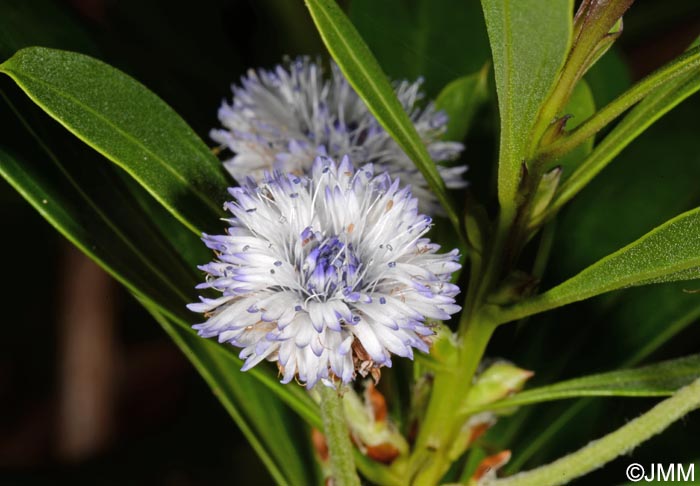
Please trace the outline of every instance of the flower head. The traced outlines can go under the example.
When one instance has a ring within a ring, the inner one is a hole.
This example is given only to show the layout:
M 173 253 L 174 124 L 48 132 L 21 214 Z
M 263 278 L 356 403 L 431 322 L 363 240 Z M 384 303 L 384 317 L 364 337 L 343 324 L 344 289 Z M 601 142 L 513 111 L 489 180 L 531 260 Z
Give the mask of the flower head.
M 357 373 L 378 375 L 380 366 L 391 366 L 391 354 L 412 358 L 414 347 L 427 353 L 432 329 L 426 319 L 447 319 L 460 308 L 453 302 L 459 288 L 449 282 L 450 274 L 459 268 L 457 251 L 437 255 L 438 246 L 424 237 L 432 221 L 419 213 L 409 187 L 402 188 L 386 174 L 376 176 L 371 163 L 355 171 L 347 157 L 339 164 L 325 157 L 318 157 L 308 176 L 279 173 L 268 174 L 259 185 L 251 179 L 242 187 L 229 189 L 236 201 L 225 204 L 233 215 L 226 235 L 204 235 L 204 242 L 218 254 L 216 260 L 201 267 L 208 275 L 199 288 L 210 288 L 222 293 L 218 298 L 201 298 L 201 303 L 189 305 L 190 310 L 205 313 L 209 320 L 194 326 L 202 337 L 215 337 L 241 348 L 245 371 L 265 359 L 277 362 L 285 384 L 295 378 L 311 387 L 319 380 L 351 382 Z
M 316 155 L 327 155 L 336 159 L 348 154 L 353 159 L 375 164 L 377 172 L 388 172 L 392 178 L 400 178 L 402 183 L 411 185 L 423 212 L 434 214 L 440 210 L 436 198 L 430 191 L 423 176 L 402 150 L 374 117 L 335 64 L 331 63 L 331 76 L 326 81 L 322 68 L 308 58 L 299 58 L 271 71 L 249 71 L 247 76 L 242 78 L 241 86 L 232 86 L 234 96 L 231 104 L 224 102 L 219 110 L 219 118 L 224 128 L 212 130 L 211 135 L 214 140 L 230 149 L 235 155 L 225 162 L 225 166 L 235 179 L 242 184 L 249 176 L 261 181 L 266 172 L 277 170 L 300 175 L 308 172 Z M 433 159 L 440 162 L 456 160 L 463 148 L 460 143 L 441 141 L 440 137 L 446 129 L 447 117 L 430 103 L 422 109 L 416 105 L 422 97 L 420 80 L 414 83 L 403 81 L 396 84 L 395 92 L 404 109 L 409 115 Z M 467 185 L 461 177 L 467 166 L 448 167 L 437 166 L 448 188 L 458 188 Z

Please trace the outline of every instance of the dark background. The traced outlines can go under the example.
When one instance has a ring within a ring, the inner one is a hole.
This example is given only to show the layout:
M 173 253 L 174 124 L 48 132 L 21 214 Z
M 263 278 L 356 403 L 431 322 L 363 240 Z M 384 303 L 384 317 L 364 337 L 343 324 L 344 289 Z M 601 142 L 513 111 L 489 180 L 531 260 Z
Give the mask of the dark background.
M 163 332 L 125 291 L 65 241 L 5 182 L 0 182 L 0 210 L 2 219 L 3 333 L 0 342 L 0 484 L 271 484 L 268 474 L 215 397 Z M 209 129 L 217 125 L 216 109 L 248 67 L 273 66 L 286 54 L 326 54 L 301 0 L 199 0 L 195 2 L 91 0 L 0 0 L 0 61 L 22 45 L 46 45 L 90 53 L 131 74 L 168 101 L 207 142 Z M 581 198 L 604 207 L 635 201 L 623 226 L 638 214 L 652 214 L 656 205 L 675 210 L 700 202 L 696 188 L 688 200 L 672 187 L 699 184 L 700 148 L 697 116 L 700 106 L 696 96 L 657 125 L 654 140 L 636 143 L 627 151 L 652 161 L 639 164 L 630 156 Z M 610 337 L 608 325 L 597 318 L 609 304 L 597 302 L 598 307 L 582 307 L 576 322 L 564 330 L 548 321 L 540 323 L 548 334 L 538 348 L 523 349 L 523 328 L 507 330 L 497 335 L 490 354 L 505 356 L 538 370 L 552 362 L 561 377 L 611 368 L 617 355 L 625 352 L 626 337 Z M 621 85 L 644 75 L 681 52 L 700 31 L 700 4 L 692 1 L 643 0 L 625 17 L 625 32 L 616 51 L 622 61 Z M 553 282 L 571 274 L 594 255 L 602 256 L 631 240 L 624 231 L 618 234 L 580 203 L 566 212 L 556 247 L 574 258 L 554 262 L 548 278 Z M 476 161 L 491 159 L 494 143 L 492 109 L 486 109 L 467 141 L 472 185 L 477 193 L 489 187 L 490 165 Z M 578 424 L 589 434 L 601 435 L 648 407 L 652 401 L 600 400 L 596 422 Z M 645 458 L 657 458 L 692 440 L 700 430 L 697 416 L 639 453 Z M 656 354 L 656 359 L 698 352 L 698 333 L 691 325 Z M 5 104 L 0 102 L 0 141 L 31 145 Z M 559 351 L 575 340 L 581 343 L 577 351 L 597 364 L 572 359 L 563 364 Z M 624 477 L 614 467 L 580 484 L 609 484 Z M 634 290 L 640 299 L 664 305 L 663 297 Z M 7 79 L 1 79 L 0 87 L 18 100 L 22 98 Z M 700 458 L 698 443 L 677 461 Z M 79 154 L 88 149 L 69 139 L 65 149 Z M 580 433 L 569 442 L 573 446 L 593 437 Z M 637 174 L 640 164 L 652 171 L 640 181 Z M 655 309 L 641 306 L 637 311 L 646 316 Z M 545 453 L 532 459 L 531 466 L 548 457 Z M 581 226 L 596 238 L 580 237 Z M 450 66 L 441 70 L 449 80 Z

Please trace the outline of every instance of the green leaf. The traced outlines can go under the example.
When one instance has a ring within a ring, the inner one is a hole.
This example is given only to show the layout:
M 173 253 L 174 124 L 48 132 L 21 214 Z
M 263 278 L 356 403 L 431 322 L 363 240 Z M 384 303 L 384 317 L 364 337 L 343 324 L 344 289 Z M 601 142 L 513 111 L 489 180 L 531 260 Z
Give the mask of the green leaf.
M 141 301 L 144 305 L 185 354 L 212 389 L 215 395 L 234 420 L 264 463 L 278 485 L 314 484 L 312 480 L 307 474 L 304 468 L 305 459 L 300 452 L 305 449 L 294 441 L 294 421 L 277 397 L 269 390 L 261 387 L 252 375 L 240 372 L 240 362 L 231 359 L 219 350 L 223 345 L 211 340 L 203 339 L 192 332 L 186 324 L 178 326 L 161 314 L 158 309 L 146 301 Z
M 96 153 L 65 134 L 64 130 L 41 113 L 25 99 L 20 99 L 27 107 L 13 109 L 35 140 L 15 140 L 14 133 L 6 134 L 23 155 L 21 160 L 0 149 L 0 173 L 60 232 L 152 308 L 156 306 L 171 315 L 179 317 L 180 328 L 172 330 L 176 342 L 188 356 L 197 355 L 197 359 L 211 367 L 210 374 L 224 368 L 229 380 L 218 385 L 228 387 L 218 393 L 222 397 L 235 397 L 237 401 L 223 404 L 233 415 L 237 406 L 246 421 L 239 420 L 238 425 L 255 444 L 268 468 L 271 462 L 262 456 L 272 454 L 281 465 L 272 464 L 271 472 L 279 484 L 308 484 L 313 481 L 305 472 L 309 460 L 301 460 L 293 435 L 279 436 L 293 421 L 281 403 L 286 403 L 310 424 L 320 424 L 317 407 L 300 387 L 283 387 L 269 370 L 260 369 L 246 375 L 240 372 L 241 361 L 232 353 L 232 349 L 198 337 L 184 319 L 192 319 L 194 315 L 185 309 L 184 304 L 194 299 L 193 287 L 199 279 L 196 265 L 210 258 L 209 252 L 199 239 L 124 172 L 108 164 Z M 39 0 L 28 9 L 26 3 L 11 0 L 0 5 L 0 55 L 9 57 L 17 48 L 38 43 L 96 52 L 89 38 L 50 2 Z M 47 143 L 66 152 L 62 161 Z M 38 152 L 40 156 L 28 157 L 25 152 Z M 189 335 L 175 338 L 176 333 Z M 279 395 L 287 397 L 280 402 Z
M 413 79 L 424 78 L 423 89 L 431 99 L 451 81 L 479 70 L 489 59 L 488 38 L 479 0 L 381 0 L 351 0 L 348 15 L 390 79 Z
M 457 79 L 449 83 L 440 93 L 435 101 L 436 108 L 445 112 L 448 117 L 448 127 L 442 139 L 460 141 L 464 139 L 470 128 L 479 107 L 488 100 L 488 76 L 489 66 L 485 65 L 480 71 Z
M 91 173 L 91 180 L 99 187 L 111 187 L 108 192 L 100 190 L 89 193 L 82 189 L 73 176 L 71 167 L 67 167 L 54 157 L 50 165 L 21 161 L 0 148 L 0 174 L 53 226 L 72 243 L 96 262 L 131 292 L 155 306 L 170 319 L 179 319 L 183 324 L 195 316 L 184 305 L 194 300 L 193 289 L 199 279 L 193 267 L 186 266 L 175 251 L 150 224 L 143 224 L 144 213 L 133 201 L 135 196 L 119 183 L 119 179 L 110 171 L 103 175 L 99 172 Z M 320 425 L 317 407 L 301 389 L 282 385 L 264 370 L 255 368 L 246 373 L 254 376 L 268 388 L 273 390 L 311 425 Z M 230 357 L 240 367 L 243 362 L 223 346 L 217 346 L 218 351 Z M 114 209 L 107 212 L 102 209 L 113 203 Z
M 201 236 L 196 234 L 191 231 L 170 213 L 135 181 L 120 170 L 118 175 L 128 190 L 130 196 L 136 204 L 141 212 L 140 216 L 150 221 L 157 231 L 175 250 L 190 269 L 196 269 L 198 265 L 211 259 L 211 250 L 202 244 Z M 222 231 L 223 227 L 216 230 Z
M 474 409 L 466 410 L 470 414 L 486 410 L 497 410 L 549 401 L 581 397 L 602 397 L 606 396 L 629 397 L 645 397 L 670 396 L 678 389 L 689 384 L 700 375 L 700 354 L 659 363 L 639 368 L 604 373 L 573 379 L 550 385 L 523 391 L 502 400 Z
M 590 139 L 543 169 L 545 175 L 541 178 L 536 191 L 532 197 L 532 208 L 530 216 L 532 221 L 541 222 L 544 214 L 547 214 L 562 180 L 566 180 L 581 162 L 593 149 L 593 139 Z M 585 80 L 580 80 L 575 87 L 568 101 L 561 114 L 565 120 L 564 125 L 570 129 L 574 128 L 595 113 L 595 104 L 592 92 Z
M 364 41 L 334 0 L 306 0 L 306 4 L 326 46 L 348 80 L 381 124 L 413 161 L 425 178 L 429 186 L 445 209 L 455 229 L 460 230 L 460 221 L 447 193 L 444 182 L 408 115 L 403 109 L 389 81 Z
M 196 233 L 217 226 L 227 182 L 219 162 L 190 128 L 168 105 L 142 85 L 120 71 L 90 57 L 80 54 L 44 48 L 25 48 L 0 66 L 0 71 L 10 76 L 27 94 L 38 105 L 75 135 L 130 174 L 156 199 L 189 228 Z
M 680 215 L 655 229 L 638 240 L 597 262 L 570 279 L 550 290 L 537 296 L 496 312 L 496 322 L 507 322 L 582 300 L 625 287 L 700 278 L 700 207 Z
M 0 173 L 43 217 L 72 243 L 97 262 L 131 291 L 143 295 L 165 307 L 173 309 L 181 315 L 187 315 L 184 305 L 190 301 L 190 290 L 182 291 L 182 285 L 188 286 L 196 284 L 196 275 L 193 268 L 186 267 L 168 244 L 163 243 L 139 214 L 123 185 L 114 180 L 114 174 L 109 167 L 96 167 L 73 171 L 64 165 L 48 147 L 43 146 L 50 161 L 29 159 L 20 162 L 16 157 L 0 148 Z M 103 207 L 119 208 L 107 215 Z M 86 174 L 90 175 L 90 184 L 83 182 Z M 109 187 L 110 191 L 103 191 L 103 187 Z
M 564 61 L 571 43 L 573 0 L 481 0 L 491 45 L 501 121 L 500 152 L 498 175 L 498 194 L 501 207 L 508 211 L 513 209 L 520 178 L 521 167 L 526 157 L 532 128 L 542 104 L 545 100 Z
M 241 361 L 223 345 L 198 337 L 184 320 L 192 315 L 184 306 L 190 299 L 175 283 L 191 289 L 195 282 L 194 272 L 189 271 L 189 278 L 184 280 L 180 275 L 182 266 L 172 249 L 160 242 L 160 236 L 139 223 L 142 215 L 132 211 L 133 205 L 128 197 L 121 197 L 115 186 L 114 173 L 112 177 L 113 189 L 105 196 L 119 206 L 119 222 L 115 222 L 99 209 L 95 201 L 83 192 L 72 193 L 60 187 L 62 178 L 68 174 L 58 172 L 54 174 L 44 166 L 39 174 L 25 171 L 26 164 L 19 163 L 15 158 L 0 149 L 0 173 L 57 229 L 139 298 L 150 310 L 159 309 L 159 314 L 166 313 L 190 331 L 189 341 L 197 340 L 209 343 L 195 346 L 191 343 L 184 347 L 181 342 L 176 342 L 190 358 L 193 346 L 198 349 L 197 359 L 206 362 L 226 362 L 230 376 L 228 386 L 233 387 L 238 380 L 243 380 L 252 395 L 264 397 L 269 404 L 280 403 L 278 395 L 310 424 L 321 424 L 316 407 L 301 389 L 281 385 L 263 369 L 257 369 L 245 374 L 240 371 Z M 267 417 L 255 417 L 237 424 L 242 428 L 255 426 L 257 419 L 267 424 L 271 419 Z M 283 465 L 283 470 L 298 467 L 291 455 Z M 277 438 L 266 445 L 271 447 L 283 440 Z M 137 247 L 126 241 L 142 241 Z M 226 408 L 231 412 L 232 403 L 226 403 Z M 305 484 L 291 481 L 286 484 Z M 228 388 L 221 393 L 232 393 Z M 117 226 L 128 232 L 123 233 Z
M 671 284 L 662 286 L 637 288 L 630 292 L 641 294 L 617 306 L 614 313 L 596 319 L 602 323 L 588 333 L 598 337 L 589 340 L 576 336 L 582 350 L 565 346 L 561 351 L 568 356 L 568 361 L 580 362 L 591 355 L 591 347 L 596 345 L 596 356 L 606 356 L 603 364 L 601 359 L 596 359 L 595 366 L 633 366 L 645 359 L 669 340 L 700 319 L 700 298 L 679 291 L 678 285 Z M 610 421 L 608 408 L 598 401 L 594 402 L 592 398 L 585 397 L 564 408 L 545 408 L 541 405 L 520 410 L 516 419 L 510 419 L 499 443 L 517 448 L 520 452 L 508 466 L 508 471 L 516 471 L 538 454 L 538 459 L 546 461 L 559 455 L 562 445 L 573 443 L 572 437 L 582 440 L 590 440 L 590 427 L 581 423 Z M 555 377 L 562 372 L 558 367 L 554 370 L 546 369 L 547 376 Z M 504 439 L 509 435 L 518 435 L 517 441 Z M 561 346 L 562 338 L 558 336 L 552 340 Z M 600 334 L 605 333 L 606 339 L 599 339 Z M 524 422 L 528 424 L 527 431 L 523 426 Z
M 624 93 L 597 112 L 576 129 L 561 136 L 555 141 L 543 147 L 536 157 L 546 160 L 550 160 L 568 152 L 594 135 L 630 108 L 650 95 L 691 75 L 700 71 L 700 46 L 696 45 L 666 65 L 646 77 Z M 673 100 L 669 104 L 674 105 Z
M 618 429 L 551 463 L 532 470 L 501 479 L 485 481 L 485 486 L 552 486 L 568 484 L 576 478 L 588 473 L 637 447 L 642 443 L 665 430 L 674 422 L 700 407 L 700 379 L 696 378 L 693 382 L 677 391 L 673 396 L 659 403 L 647 412 L 627 423 Z
M 561 281 L 620 248 L 677 215 L 700 205 L 700 187 L 696 182 L 700 177 L 700 145 L 697 141 L 694 122 L 700 109 L 700 96 L 689 99 L 651 127 L 643 136 L 637 138 L 626 149 L 567 206 L 557 219 L 558 228 L 549 281 L 554 282 Z M 674 156 L 667 155 L 672 147 Z
M 557 220 L 557 236 L 546 280 L 556 283 L 586 267 L 672 217 L 700 203 L 700 146 L 697 142 L 695 122 L 700 105 L 700 98 L 695 96 L 668 114 L 628 147 L 566 207 Z M 553 381 L 562 375 L 575 376 L 595 370 L 635 366 L 652 356 L 695 352 L 692 346 L 695 325 L 700 321 L 700 298 L 683 289 L 698 287 L 695 283 L 678 282 L 661 285 L 639 287 L 604 295 L 578 306 L 575 313 L 569 313 L 567 308 L 533 317 L 519 330 L 528 340 L 528 346 L 517 346 L 508 357 L 515 362 L 538 371 L 538 379 Z M 519 450 L 507 468 L 515 472 L 525 464 L 541 464 L 559 456 L 563 447 L 592 440 L 590 423 L 609 423 L 612 419 L 602 400 L 581 399 L 566 407 L 566 402 L 522 408 L 516 416 L 500 423 L 498 445 Z M 611 70 L 601 82 L 615 74 Z M 676 156 L 668 157 L 669 146 Z M 558 349 L 554 356 L 550 349 Z
M 637 137 L 655 122 L 684 100 L 700 89 L 700 67 L 667 83 L 661 85 L 649 94 L 598 144 L 590 155 L 562 186 L 553 203 L 553 210 L 559 208 L 573 197 L 611 162 L 626 147 Z
M 149 197 L 139 185 L 125 186 L 112 167 L 96 158 L 94 152 L 84 151 L 94 160 L 85 160 L 79 156 L 71 158 L 67 164 L 62 163 L 30 126 L 26 125 L 44 151 L 40 158 L 20 160 L 0 149 L 0 173 L 53 226 L 121 283 L 140 300 L 178 324 L 191 335 L 191 339 L 201 340 L 187 322 L 195 316 L 185 308 L 185 304 L 194 300 L 193 289 L 199 278 L 193 266 L 185 264 L 179 254 L 153 227 L 153 218 L 174 218 L 162 209 L 146 214 L 134 201 Z M 266 368 L 255 369 L 246 374 L 240 372 L 241 360 L 233 354 L 233 348 L 209 342 L 198 357 L 203 362 L 226 362 L 230 371 L 230 379 L 233 383 L 240 378 L 247 383 L 256 383 L 251 393 L 265 398 L 270 403 L 286 403 L 308 423 L 317 426 L 321 423 L 316 405 L 300 387 L 282 386 Z M 242 427 L 262 427 L 257 421 L 268 422 L 264 416 L 250 416 L 247 423 L 238 424 Z M 291 457 L 281 466 L 283 471 L 298 469 L 298 464 Z M 165 223 L 176 231 L 174 224 L 179 222 Z M 191 234 L 180 224 L 180 231 Z M 275 448 L 276 439 L 267 446 Z

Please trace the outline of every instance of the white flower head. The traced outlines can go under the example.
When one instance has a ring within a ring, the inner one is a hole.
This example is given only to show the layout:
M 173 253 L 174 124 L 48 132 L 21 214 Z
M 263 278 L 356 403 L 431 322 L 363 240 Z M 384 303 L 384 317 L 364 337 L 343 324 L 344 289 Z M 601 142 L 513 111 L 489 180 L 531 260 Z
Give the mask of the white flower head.
M 311 388 L 319 379 L 331 387 L 337 379 L 348 384 L 357 374 L 378 376 L 380 366 L 391 366 L 391 355 L 413 358 L 413 347 L 427 353 L 433 329 L 427 319 L 445 320 L 460 309 L 453 298 L 460 290 L 448 280 L 459 267 L 457 250 L 438 255 L 439 246 L 424 238 L 432 219 L 418 213 L 416 198 L 385 173 L 376 177 L 371 163 L 356 171 L 346 156 L 339 165 L 327 157 L 318 157 L 308 175 L 273 173 L 266 176 L 259 184 L 250 179 L 246 185 L 228 190 L 236 200 L 225 205 L 233 215 L 226 235 L 204 235 L 203 241 L 216 252 L 216 259 L 200 268 L 209 275 L 198 288 L 209 288 L 222 293 L 218 298 L 203 298 L 189 309 L 206 314 L 208 321 L 194 326 L 202 337 L 215 337 L 240 348 L 245 371 L 266 359 L 277 362 L 284 383 L 296 379 Z
M 345 78 L 336 64 L 331 63 L 331 77 L 325 80 L 322 66 L 303 56 L 271 71 L 251 69 L 238 86 L 232 86 L 233 100 L 231 104 L 223 102 L 218 114 L 224 128 L 212 130 L 210 137 L 236 154 L 224 163 L 231 175 L 241 184 L 250 176 L 259 181 L 265 173 L 275 170 L 300 175 L 308 172 L 316 155 L 326 155 L 338 160 L 344 155 L 373 164 L 378 172 L 388 172 L 392 178 L 400 178 L 402 183 L 411 185 L 423 212 L 433 214 L 441 212 L 436 197 L 429 190 L 424 177 L 394 140 L 381 126 Z M 408 113 L 433 160 L 440 162 L 456 160 L 463 149 L 463 144 L 439 140 L 446 129 L 447 117 L 430 102 L 422 109 L 417 104 L 422 97 L 420 80 L 414 83 L 403 81 L 395 84 L 395 92 L 404 109 Z M 467 185 L 461 176 L 466 170 L 466 166 L 437 166 L 448 188 L 459 188 Z

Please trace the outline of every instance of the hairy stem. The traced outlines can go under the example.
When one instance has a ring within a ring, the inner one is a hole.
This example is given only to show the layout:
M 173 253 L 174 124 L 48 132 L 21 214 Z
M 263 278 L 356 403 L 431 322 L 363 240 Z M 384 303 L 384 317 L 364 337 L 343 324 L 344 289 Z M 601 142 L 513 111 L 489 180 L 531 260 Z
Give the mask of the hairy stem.
M 681 389 L 673 396 L 659 403 L 649 411 L 615 431 L 598 440 L 592 442 L 575 452 L 544 466 L 503 479 L 488 481 L 481 486 L 555 486 L 569 483 L 574 479 L 603 466 L 620 455 L 624 454 L 664 430 L 670 425 L 690 412 L 700 408 L 700 378 L 689 385 Z
M 360 486 L 360 481 L 356 471 L 353 455 L 353 448 L 345 420 L 342 403 L 342 398 L 337 391 L 320 383 L 316 388 L 321 398 L 320 407 L 324 430 L 329 452 L 332 477 L 336 486 Z

